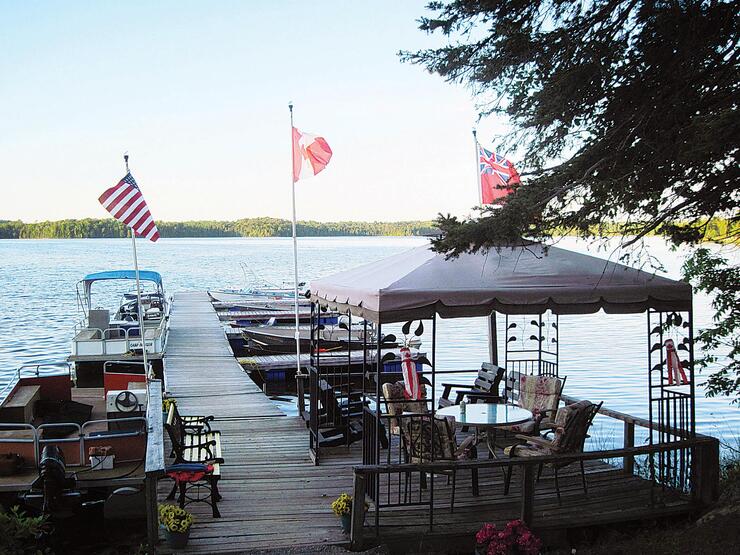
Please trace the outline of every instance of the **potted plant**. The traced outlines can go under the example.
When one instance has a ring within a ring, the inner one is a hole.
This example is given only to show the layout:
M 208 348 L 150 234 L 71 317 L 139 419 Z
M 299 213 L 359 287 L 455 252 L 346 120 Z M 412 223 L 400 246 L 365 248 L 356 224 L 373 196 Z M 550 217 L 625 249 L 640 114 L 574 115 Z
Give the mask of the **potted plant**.
M 352 505 L 353 497 L 346 493 L 342 493 L 336 500 L 331 503 L 332 510 L 336 516 L 340 517 L 341 521 L 342 531 L 345 533 L 350 533 L 351 529 L 351 520 Z M 364 503 L 364 512 L 367 512 L 368 508 L 367 503 Z
M 166 540 L 171 547 L 181 549 L 187 545 L 193 520 L 192 514 L 185 510 L 174 505 L 168 504 L 160 504 L 158 508 L 159 510 L 159 520 L 165 531 Z
M 520 520 L 511 520 L 501 530 L 497 529 L 495 524 L 485 523 L 476 535 L 476 554 L 483 555 L 537 555 L 542 547 L 542 541 Z

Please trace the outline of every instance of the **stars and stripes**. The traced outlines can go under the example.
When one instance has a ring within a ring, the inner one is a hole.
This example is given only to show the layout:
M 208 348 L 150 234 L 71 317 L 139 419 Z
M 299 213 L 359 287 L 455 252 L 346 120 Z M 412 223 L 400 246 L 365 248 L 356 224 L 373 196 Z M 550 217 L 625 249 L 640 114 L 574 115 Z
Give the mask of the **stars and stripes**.
M 492 204 L 499 201 L 513 191 L 512 186 L 521 182 L 518 174 L 512 163 L 502 156 L 488 150 L 479 145 L 479 163 L 480 183 L 482 195 L 481 196 L 483 204 Z
M 106 190 L 99 198 L 100 203 L 115 219 L 131 228 L 137 236 L 156 242 L 160 236 L 158 230 L 142 194 L 130 172 L 114 186 Z

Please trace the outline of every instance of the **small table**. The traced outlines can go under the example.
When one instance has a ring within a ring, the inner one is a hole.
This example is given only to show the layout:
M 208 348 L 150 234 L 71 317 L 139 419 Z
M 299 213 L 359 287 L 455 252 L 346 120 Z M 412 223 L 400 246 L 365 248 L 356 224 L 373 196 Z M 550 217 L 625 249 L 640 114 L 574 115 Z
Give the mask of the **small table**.
M 493 457 L 498 458 L 495 453 L 496 428 L 509 426 L 523 423 L 533 419 L 532 411 L 510 404 L 478 403 L 466 404 L 466 410 L 463 416 L 460 411 L 460 405 L 452 405 L 435 411 L 435 416 L 444 417 L 454 417 L 456 425 L 460 427 L 470 426 L 485 430 L 488 447 L 489 451 Z
M 460 405 L 453 405 L 436 410 L 435 415 L 443 417 L 454 417 L 457 426 L 472 426 L 485 429 L 509 426 L 523 423 L 533 419 L 533 414 L 529 410 L 510 404 L 476 403 L 466 404 L 466 410 L 464 416 L 460 412 Z

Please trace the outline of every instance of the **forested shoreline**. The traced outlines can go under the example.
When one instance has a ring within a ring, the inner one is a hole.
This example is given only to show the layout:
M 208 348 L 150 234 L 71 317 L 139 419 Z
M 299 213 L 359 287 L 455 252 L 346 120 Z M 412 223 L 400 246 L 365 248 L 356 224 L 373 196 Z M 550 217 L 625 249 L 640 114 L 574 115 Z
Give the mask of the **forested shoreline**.
M 25 223 L 21 221 L 0 220 L 0 239 L 106 238 L 121 238 L 129 236 L 128 228 L 111 218 L 99 219 L 71 219 Z M 205 221 L 157 222 L 161 237 L 179 238 L 196 237 L 288 237 L 292 235 L 290 221 L 276 218 L 251 218 L 232 221 Z M 356 236 L 426 236 L 439 234 L 438 228 L 430 221 L 366 222 L 340 221 L 336 222 L 299 221 L 297 235 L 305 237 Z M 740 223 L 720 218 L 714 218 L 705 223 L 703 240 L 708 241 L 725 241 L 739 234 Z M 619 223 L 601 224 L 594 234 L 607 235 L 622 235 L 625 227 Z M 551 233 L 555 236 L 565 236 L 573 234 L 569 230 L 557 229 Z
M 128 228 L 111 218 L 93 219 L 88 218 L 28 223 L 17 221 L 0 220 L 0 239 L 96 238 L 122 238 L 128 236 Z M 161 237 L 287 237 L 292 235 L 291 221 L 273 218 L 252 218 L 233 221 L 207 221 L 157 222 Z M 298 235 L 305 236 L 419 236 L 435 234 L 436 230 L 431 221 L 373 222 L 330 222 L 300 221 L 298 225 Z

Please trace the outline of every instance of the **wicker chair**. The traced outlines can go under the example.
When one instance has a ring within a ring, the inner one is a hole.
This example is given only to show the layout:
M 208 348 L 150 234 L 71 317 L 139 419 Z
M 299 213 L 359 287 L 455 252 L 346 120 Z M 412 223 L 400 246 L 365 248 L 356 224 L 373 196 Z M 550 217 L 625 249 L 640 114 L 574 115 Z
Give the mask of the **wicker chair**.
M 435 461 L 450 461 L 471 460 L 477 458 L 477 453 L 474 436 L 470 436 L 458 445 L 455 436 L 454 425 L 447 419 L 434 417 L 430 414 L 415 414 L 402 417 L 401 436 L 406 462 L 417 464 L 429 463 Z M 452 483 L 452 490 L 450 510 L 454 511 L 454 506 L 456 487 L 456 469 L 440 472 L 448 476 Z M 472 467 L 471 472 L 473 495 L 478 495 L 478 470 Z M 426 488 L 426 478 L 423 471 L 420 475 L 420 484 L 421 488 Z M 407 490 L 410 480 L 407 478 Z
M 553 437 L 549 439 L 545 437 L 520 435 L 515 436 L 522 442 L 506 448 L 504 453 L 512 457 L 533 457 L 546 455 L 583 453 L 585 441 L 589 436 L 588 430 L 603 403 L 595 404 L 585 399 L 576 403 L 563 407 L 558 411 L 554 424 Z M 576 461 L 572 460 L 554 464 L 547 464 L 554 469 L 554 477 L 558 501 L 560 504 L 561 498 L 558 477 L 558 470 Z M 584 494 L 588 494 L 583 460 L 579 460 Z M 508 494 L 513 465 L 508 467 L 504 494 Z M 537 479 L 539 480 L 544 464 L 539 464 Z

